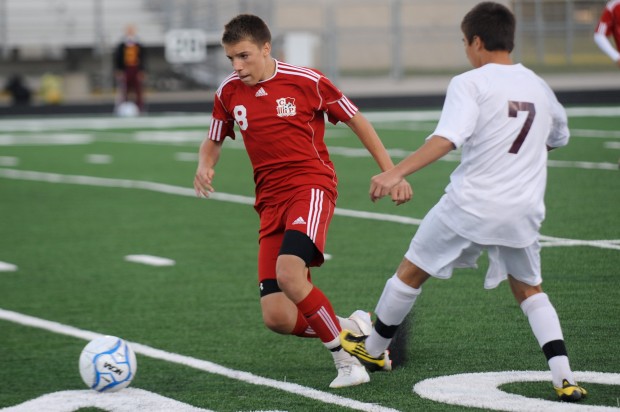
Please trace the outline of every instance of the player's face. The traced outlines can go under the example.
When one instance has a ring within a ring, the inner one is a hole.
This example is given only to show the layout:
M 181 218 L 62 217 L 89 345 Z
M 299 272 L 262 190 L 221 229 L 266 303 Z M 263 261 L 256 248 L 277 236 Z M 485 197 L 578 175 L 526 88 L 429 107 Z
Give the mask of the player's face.
M 244 40 L 234 44 L 225 44 L 224 48 L 226 55 L 231 62 L 233 68 L 243 83 L 249 86 L 254 86 L 260 81 L 269 78 L 272 74 L 268 63 L 271 61 L 270 55 L 271 47 L 270 43 L 266 43 L 261 47 L 248 40 Z

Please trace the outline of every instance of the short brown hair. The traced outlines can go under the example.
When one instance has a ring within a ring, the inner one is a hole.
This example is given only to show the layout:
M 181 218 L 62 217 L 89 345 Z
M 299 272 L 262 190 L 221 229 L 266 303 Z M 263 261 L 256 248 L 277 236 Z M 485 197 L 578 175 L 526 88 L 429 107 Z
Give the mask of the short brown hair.
M 224 32 L 222 38 L 222 44 L 235 44 L 244 40 L 248 40 L 256 44 L 260 47 L 266 43 L 271 42 L 271 34 L 269 29 L 265 22 L 260 17 L 249 14 L 240 14 L 229 21 L 224 27 Z
M 469 45 L 472 43 L 475 36 L 478 36 L 484 44 L 486 50 L 491 51 L 506 51 L 511 52 L 514 47 L 514 38 L 516 22 L 513 14 L 508 8 L 501 4 L 492 2 L 482 2 L 477 5 L 463 17 L 461 28 Z

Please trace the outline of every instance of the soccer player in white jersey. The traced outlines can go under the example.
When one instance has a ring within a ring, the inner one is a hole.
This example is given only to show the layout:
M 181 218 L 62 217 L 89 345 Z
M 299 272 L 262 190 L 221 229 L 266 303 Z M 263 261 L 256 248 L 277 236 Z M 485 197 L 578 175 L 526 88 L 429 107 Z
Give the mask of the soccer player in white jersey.
M 387 195 L 392 187 L 408 176 L 457 148 L 463 150 L 461 163 L 452 174 L 444 195 L 423 220 L 394 276 L 388 280 L 375 310 L 377 319 L 370 335 L 366 337 L 343 331 L 340 338 L 343 348 L 358 358 L 371 370 L 383 366 L 385 350 L 421 292 L 421 285 L 431 277 L 446 279 L 451 277 L 454 268 L 473 267 L 485 249 L 490 261 L 484 284 L 488 290 L 506 279 L 547 359 L 556 393 L 563 401 L 577 401 L 586 396 L 586 390 L 577 385 L 570 367 L 559 319 L 548 297 L 541 288 L 539 229 L 545 213 L 543 200 L 546 183 L 547 151 L 567 144 L 569 137 L 566 113 L 547 84 L 530 70 L 519 64 L 514 64 L 510 56 L 514 43 L 515 18 L 504 5 L 485 1 L 474 7 L 463 19 L 461 26 L 466 54 L 474 69 L 452 79 L 437 128 L 421 147 L 390 170 L 371 178 L 370 196 L 373 201 Z

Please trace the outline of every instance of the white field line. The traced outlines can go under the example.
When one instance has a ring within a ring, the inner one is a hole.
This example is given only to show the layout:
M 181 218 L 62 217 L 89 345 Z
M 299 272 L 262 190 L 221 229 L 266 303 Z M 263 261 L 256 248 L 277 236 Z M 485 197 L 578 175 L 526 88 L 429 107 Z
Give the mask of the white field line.
M 135 254 L 133 255 L 128 255 L 124 257 L 124 261 L 125 260 L 129 262 L 142 264 L 156 267 L 169 266 L 173 266 L 177 263 L 173 260 L 168 258 L 158 256 L 139 254 Z
M 288 392 L 297 395 L 323 402 L 362 411 L 375 412 L 394 412 L 398 410 L 362 402 L 292 383 L 266 378 L 246 372 L 227 368 L 212 362 L 178 354 L 165 351 L 134 342 L 130 342 L 131 347 L 136 353 L 156 359 L 187 366 L 210 373 L 241 381 L 250 384 L 264 386 Z M 0 318 L 11 322 L 89 341 L 103 335 L 102 334 L 77 328 L 59 323 L 38 318 L 6 310 L 0 308 Z
M 115 128 L 126 130 L 131 129 L 164 129 L 178 127 L 202 127 L 209 128 L 211 117 L 209 113 L 195 114 L 151 116 L 132 118 L 124 118 L 104 116 L 51 117 L 31 118 L 26 120 L 18 119 L 4 119 L 0 121 L 0 132 L 42 132 L 78 130 L 107 130 Z M 438 121 L 441 113 L 439 110 L 402 110 L 400 111 L 380 112 L 368 111 L 363 114 L 372 122 L 384 122 L 391 123 L 400 121 L 405 122 L 411 122 Z M 575 107 L 565 109 L 569 118 L 580 117 L 611 117 L 620 118 L 620 106 L 615 107 Z
M 618 170 L 618 163 L 597 162 L 573 161 L 547 160 L 548 167 L 559 168 L 589 169 L 602 170 Z M 340 147 L 330 146 L 329 151 L 331 155 L 337 155 L 352 158 L 365 158 L 372 156 L 365 148 L 360 148 Z M 175 154 L 175 160 L 187 162 L 198 162 L 198 152 L 180 152 Z M 387 150 L 390 155 L 393 159 L 405 158 L 412 152 L 408 150 L 395 148 Z M 459 151 L 447 154 L 438 160 L 442 161 L 455 162 L 460 162 L 461 157 Z M 245 149 L 242 144 L 235 143 L 226 145 L 226 149 Z
M 608 149 L 620 149 L 620 142 L 605 142 L 604 145 L 605 148 Z
M 620 138 L 620 131 L 614 130 L 604 130 L 582 129 L 571 129 L 570 132 L 572 137 L 581 137 L 604 138 Z
M 51 173 L 0 168 L 0 178 L 67 184 L 74 184 L 92 186 L 147 190 L 155 192 L 192 197 L 196 196 L 194 189 L 166 184 L 145 181 L 105 178 L 76 175 L 66 175 Z M 353 210 L 349 209 L 335 208 L 335 215 L 355 218 L 412 225 L 416 226 L 420 224 L 421 219 L 388 214 Z M 588 246 L 606 249 L 620 250 L 620 240 L 589 240 L 567 239 L 540 235 L 541 246 Z M 254 205 L 254 197 L 216 192 L 211 195 L 209 199 L 249 205 Z
M 530 398 L 505 392 L 500 387 L 508 383 L 519 382 L 551 382 L 551 375 L 550 371 L 505 371 L 501 372 L 468 373 L 430 378 L 414 384 L 413 391 L 424 398 L 445 404 L 479 408 L 490 410 L 518 412 L 543 411 L 570 412 L 620 411 L 620 408 L 576 403 L 572 404 L 544 399 Z M 580 383 L 587 382 L 605 385 L 620 385 L 620 374 L 585 371 L 574 371 L 575 378 Z

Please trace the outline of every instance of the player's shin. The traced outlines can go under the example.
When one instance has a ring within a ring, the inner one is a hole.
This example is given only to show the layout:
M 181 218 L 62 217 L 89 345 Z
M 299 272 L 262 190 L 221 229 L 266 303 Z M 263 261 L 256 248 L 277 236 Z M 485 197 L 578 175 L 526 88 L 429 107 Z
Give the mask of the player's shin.
M 366 341 L 366 349 L 371 356 L 379 356 L 387 349 L 399 326 L 401 325 L 412 308 L 418 295 L 421 293 L 421 289 L 412 288 L 403 282 L 395 275 L 387 281 L 375 311 L 377 318 L 373 332 Z
M 304 316 L 308 324 L 326 346 L 331 349 L 339 345 L 339 335 L 341 328 L 331 305 L 326 296 L 317 287 L 313 287 L 309 294 L 301 302 L 297 303 L 297 307 Z
M 548 362 L 552 375 L 552 379 L 554 386 L 561 387 L 564 378 L 573 384 L 575 381 L 569 363 L 559 319 L 556 311 L 545 293 L 538 293 L 524 300 L 521 304 L 521 308 L 527 317 L 533 332 Z

